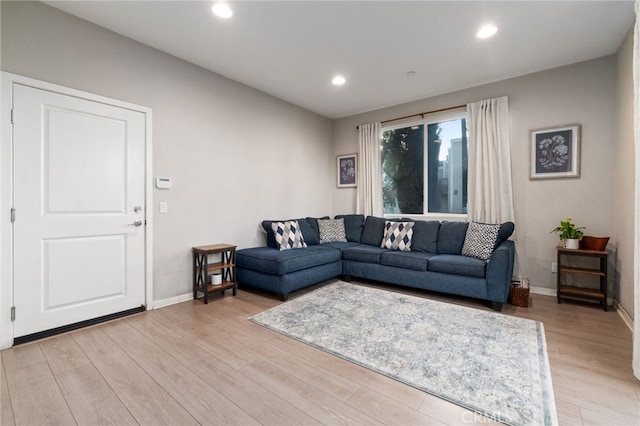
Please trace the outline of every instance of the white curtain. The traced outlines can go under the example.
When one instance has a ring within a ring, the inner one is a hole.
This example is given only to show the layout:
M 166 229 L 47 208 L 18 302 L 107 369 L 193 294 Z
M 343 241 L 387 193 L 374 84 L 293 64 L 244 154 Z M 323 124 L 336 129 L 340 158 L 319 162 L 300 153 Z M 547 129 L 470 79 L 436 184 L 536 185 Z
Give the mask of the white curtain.
M 376 216 L 382 216 L 383 212 L 382 181 L 380 137 L 381 127 L 381 123 L 377 122 L 373 123 L 360 125 L 358 130 L 359 138 L 359 168 L 357 176 L 357 199 L 356 212 L 360 214 Z
M 467 104 L 469 137 L 468 144 L 468 220 L 488 223 L 502 223 L 508 221 L 515 221 L 514 217 L 509 126 L 508 101 L 507 96 Z
M 633 333 L 633 372 L 636 378 L 640 379 L 640 222 L 640 116 L 640 25 L 638 17 L 640 16 L 640 2 L 636 0 L 635 5 L 636 19 L 634 31 L 633 62 L 634 96 L 634 109 L 635 159 L 635 232 L 634 255 L 634 310 Z

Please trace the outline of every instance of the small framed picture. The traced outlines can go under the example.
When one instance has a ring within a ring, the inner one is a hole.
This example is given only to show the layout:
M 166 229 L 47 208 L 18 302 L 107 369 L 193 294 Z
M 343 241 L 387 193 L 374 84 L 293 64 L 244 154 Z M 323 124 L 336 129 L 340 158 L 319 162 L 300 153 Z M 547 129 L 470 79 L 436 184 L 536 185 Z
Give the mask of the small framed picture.
M 337 157 L 337 188 L 357 187 L 357 154 L 350 154 L 346 155 L 341 155 Z
M 581 127 L 578 123 L 565 126 L 535 130 L 531 131 L 531 152 L 530 179 L 576 178 L 580 176 L 580 137 Z

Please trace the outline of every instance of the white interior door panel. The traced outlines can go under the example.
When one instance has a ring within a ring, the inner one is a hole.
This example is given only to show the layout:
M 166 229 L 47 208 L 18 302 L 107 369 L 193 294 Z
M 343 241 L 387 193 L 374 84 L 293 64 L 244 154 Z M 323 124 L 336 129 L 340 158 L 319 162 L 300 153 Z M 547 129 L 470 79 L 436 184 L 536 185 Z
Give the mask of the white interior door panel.
M 14 338 L 138 307 L 145 303 L 145 117 L 142 112 L 15 83 L 13 100 L 14 118 L 14 203 L 16 218 L 14 225 L 14 303 L 16 310 Z

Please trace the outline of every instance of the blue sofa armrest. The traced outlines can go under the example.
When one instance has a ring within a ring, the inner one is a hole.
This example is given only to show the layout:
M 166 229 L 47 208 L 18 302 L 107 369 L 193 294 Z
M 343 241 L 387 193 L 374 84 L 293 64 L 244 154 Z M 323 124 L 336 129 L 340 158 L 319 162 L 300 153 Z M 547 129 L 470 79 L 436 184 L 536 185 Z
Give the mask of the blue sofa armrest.
M 489 300 L 501 303 L 506 303 L 509 291 L 509 287 L 513 273 L 515 253 L 515 246 L 514 242 L 510 240 L 506 240 L 501 245 L 496 248 L 488 262 L 486 271 L 487 291 L 487 296 Z

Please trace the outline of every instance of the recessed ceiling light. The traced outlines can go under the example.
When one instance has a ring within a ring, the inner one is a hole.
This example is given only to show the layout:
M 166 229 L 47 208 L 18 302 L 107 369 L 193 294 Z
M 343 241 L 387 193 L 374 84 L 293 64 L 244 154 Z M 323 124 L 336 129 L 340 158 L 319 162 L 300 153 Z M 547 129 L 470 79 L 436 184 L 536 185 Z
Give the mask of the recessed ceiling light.
M 227 4 L 221 3 L 216 3 L 212 8 L 212 12 L 217 16 L 225 19 L 230 18 L 233 14 L 233 12 Z
M 482 39 L 491 37 L 492 36 L 496 34 L 498 30 L 496 26 L 490 25 L 485 25 L 480 28 L 480 29 L 476 34 L 477 37 Z
M 346 80 L 343 76 L 339 75 L 337 76 L 336 76 L 332 79 L 332 83 L 337 86 L 340 86 L 345 84 L 346 82 Z
M 406 74 L 407 76 L 412 77 L 416 75 L 416 72 L 414 71 L 408 71 Z

